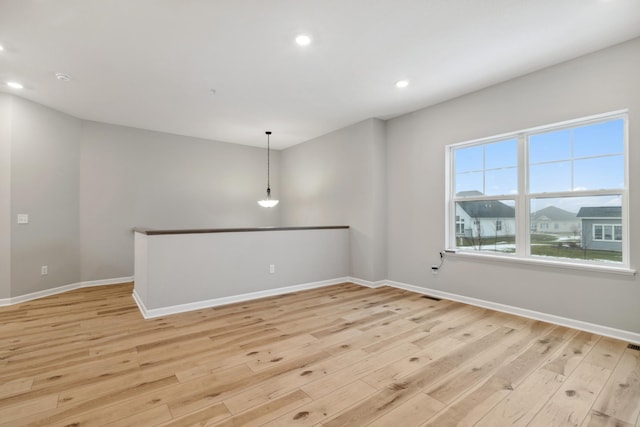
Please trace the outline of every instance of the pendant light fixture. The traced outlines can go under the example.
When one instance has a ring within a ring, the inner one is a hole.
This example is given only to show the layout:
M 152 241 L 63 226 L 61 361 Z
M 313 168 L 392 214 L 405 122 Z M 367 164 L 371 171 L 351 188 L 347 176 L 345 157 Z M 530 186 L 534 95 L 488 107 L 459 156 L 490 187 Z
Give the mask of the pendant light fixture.
M 271 198 L 270 179 L 270 139 L 271 131 L 266 131 L 268 147 L 267 150 L 267 195 L 266 199 L 260 200 L 258 202 L 259 205 L 266 208 L 271 208 L 277 205 L 280 201 Z

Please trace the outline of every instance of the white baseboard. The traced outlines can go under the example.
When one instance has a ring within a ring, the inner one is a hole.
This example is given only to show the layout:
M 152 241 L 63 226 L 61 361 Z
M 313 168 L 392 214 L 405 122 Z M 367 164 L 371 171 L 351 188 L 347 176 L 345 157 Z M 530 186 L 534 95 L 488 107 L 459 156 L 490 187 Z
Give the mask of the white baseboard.
M 371 288 L 377 288 L 382 286 L 386 284 L 387 282 L 383 280 L 384 281 L 378 281 L 374 282 L 361 279 L 353 277 L 347 277 L 348 281 L 352 283 Z
M 636 333 L 582 321 L 517 307 L 460 295 L 403 283 L 392 281 L 385 281 L 386 285 L 398 288 L 435 297 L 454 301 L 516 315 L 528 318 L 597 334 L 621 340 L 640 344 L 640 333 Z
M 81 288 L 96 286 L 119 284 L 133 281 L 133 276 L 126 277 L 80 282 L 76 283 L 36 292 L 9 298 L 0 299 L 0 306 L 7 306 L 29 301 Z
M 352 281 L 351 277 L 343 277 L 339 278 L 284 287 L 248 293 L 182 304 L 171 306 L 152 309 L 147 308 L 134 289 L 133 296 L 134 300 L 138 306 L 144 318 L 149 319 L 196 310 L 241 302 L 300 291 L 324 287 Z

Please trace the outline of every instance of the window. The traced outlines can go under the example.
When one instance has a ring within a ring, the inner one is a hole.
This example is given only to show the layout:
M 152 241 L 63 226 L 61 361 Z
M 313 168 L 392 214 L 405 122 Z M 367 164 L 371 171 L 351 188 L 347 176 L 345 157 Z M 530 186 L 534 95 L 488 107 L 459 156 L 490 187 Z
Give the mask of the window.
M 593 224 L 593 240 L 604 241 L 622 241 L 622 225 L 602 224 Z
M 461 216 L 456 216 L 456 234 L 461 235 L 463 235 L 465 231 L 464 225 L 465 221 L 464 218 L 459 217 Z
M 509 257 L 595 265 L 614 262 L 628 267 L 627 186 L 627 112 L 617 112 L 508 134 L 503 136 L 448 146 L 447 152 L 449 169 L 447 213 L 447 247 L 466 252 L 479 252 Z M 468 218 L 474 226 L 464 232 L 460 227 L 460 218 Z

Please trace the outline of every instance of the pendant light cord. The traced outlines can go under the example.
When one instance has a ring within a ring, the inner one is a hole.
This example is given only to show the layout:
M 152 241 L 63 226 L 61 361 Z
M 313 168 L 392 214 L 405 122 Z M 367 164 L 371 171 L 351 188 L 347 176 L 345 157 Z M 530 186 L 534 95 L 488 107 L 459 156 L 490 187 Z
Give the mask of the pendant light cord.
M 270 137 L 271 131 L 268 131 L 264 133 L 266 133 L 268 138 L 268 168 L 267 170 L 268 180 L 267 195 L 269 199 L 270 197 Z

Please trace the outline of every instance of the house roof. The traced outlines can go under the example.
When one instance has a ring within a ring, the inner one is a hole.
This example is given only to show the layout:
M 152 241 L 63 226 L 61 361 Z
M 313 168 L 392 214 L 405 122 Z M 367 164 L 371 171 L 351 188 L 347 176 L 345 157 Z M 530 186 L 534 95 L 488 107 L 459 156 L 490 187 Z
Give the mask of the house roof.
M 456 193 L 456 196 L 459 197 L 481 196 L 483 196 L 483 193 L 479 191 L 475 190 L 471 190 L 467 191 L 461 191 Z
M 603 206 L 601 207 L 581 207 L 576 217 L 583 218 L 621 218 L 621 206 Z
M 458 202 L 458 205 L 472 218 L 515 218 L 515 208 L 507 205 L 499 201 L 492 200 L 490 201 L 466 201 Z
M 567 211 L 554 206 L 549 206 L 535 212 L 531 214 L 531 220 L 536 221 L 542 221 L 546 220 L 551 221 L 576 221 L 576 214 Z

